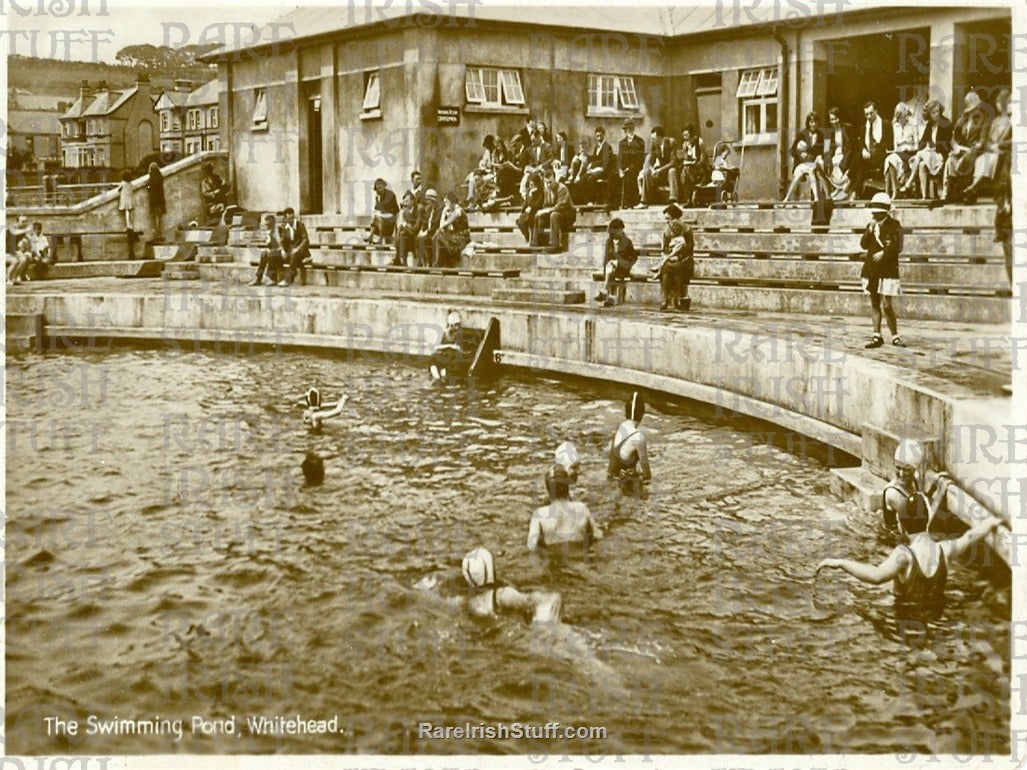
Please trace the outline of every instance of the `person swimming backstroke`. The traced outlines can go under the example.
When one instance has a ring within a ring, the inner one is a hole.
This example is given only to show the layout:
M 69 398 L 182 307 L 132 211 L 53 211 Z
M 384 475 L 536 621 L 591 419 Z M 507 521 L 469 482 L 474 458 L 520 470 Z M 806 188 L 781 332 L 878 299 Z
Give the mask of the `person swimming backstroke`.
M 623 494 L 638 494 L 641 484 L 651 480 L 651 472 L 648 456 L 647 439 L 640 427 L 645 411 L 645 403 L 641 393 L 635 390 L 625 404 L 625 420 L 620 424 L 610 442 L 608 449 L 608 478 L 617 481 Z

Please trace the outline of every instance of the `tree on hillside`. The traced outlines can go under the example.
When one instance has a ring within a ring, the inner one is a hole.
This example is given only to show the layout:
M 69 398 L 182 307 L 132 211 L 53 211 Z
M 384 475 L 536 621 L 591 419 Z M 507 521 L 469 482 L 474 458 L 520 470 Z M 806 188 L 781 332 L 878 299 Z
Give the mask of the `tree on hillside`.
M 196 45 L 188 45 L 177 48 L 172 48 L 168 46 L 154 46 L 149 44 L 127 46 L 119 50 L 116 55 L 117 62 L 125 65 L 143 67 L 149 69 L 163 69 L 169 67 L 187 66 L 195 64 L 197 56 L 209 52 L 218 46 L 214 44 Z

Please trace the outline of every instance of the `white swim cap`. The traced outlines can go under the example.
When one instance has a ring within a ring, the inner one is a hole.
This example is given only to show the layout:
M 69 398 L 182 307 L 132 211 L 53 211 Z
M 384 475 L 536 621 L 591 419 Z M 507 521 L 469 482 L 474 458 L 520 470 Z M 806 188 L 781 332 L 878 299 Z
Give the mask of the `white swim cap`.
M 446 319 L 447 326 L 461 325 L 461 317 L 459 313 L 455 310 L 449 312 Z
M 569 441 L 565 441 L 556 449 L 555 456 L 556 463 L 566 468 L 568 468 L 576 464 L 580 464 L 580 456 L 573 442 Z
M 922 465 L 924 457 L 921 445 L 918 441 L 911 439 L 906 439 L 899 442 L 894 457 L 896 464 L 918 467 Z
M 495 572 L 493 556 L 489 550 L 483 547 L 478 547 L 467 554 L 464 558 L 462 564 L 462 573 L 469 586 L 477 588 L 482 588 L 495 583 Z

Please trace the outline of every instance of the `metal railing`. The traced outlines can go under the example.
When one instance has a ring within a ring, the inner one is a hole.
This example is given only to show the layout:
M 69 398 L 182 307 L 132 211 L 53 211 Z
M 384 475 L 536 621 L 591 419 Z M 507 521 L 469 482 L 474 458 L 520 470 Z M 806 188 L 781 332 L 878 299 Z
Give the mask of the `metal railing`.
M 65 206 L 76 205 L 97 195 L 115 188 L 117 183 L 108 183 L 97 183 L 58 185 L 55 189 L 47 190 L 44 185 L 21 186 L 7 187 L 8 207 Z

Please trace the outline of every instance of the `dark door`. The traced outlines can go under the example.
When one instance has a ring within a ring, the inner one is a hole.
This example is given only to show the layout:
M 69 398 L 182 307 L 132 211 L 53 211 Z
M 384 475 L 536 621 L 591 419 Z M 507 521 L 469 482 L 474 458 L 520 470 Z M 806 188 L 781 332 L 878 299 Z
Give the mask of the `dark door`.
M 323 213 L 323 197 L 322 190 L 323 178 L 321 100 L 320 96 L 314 96 L 308 99 L 307 130 L 307 144 L 308 148 L 306 184 L 306 198 L 309 202 L 308 213 Z

